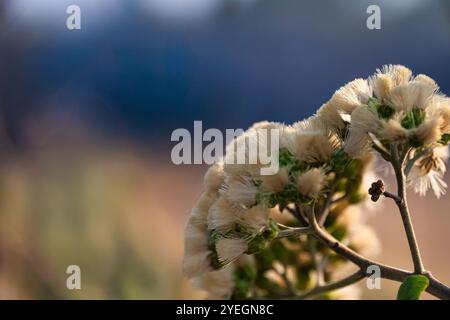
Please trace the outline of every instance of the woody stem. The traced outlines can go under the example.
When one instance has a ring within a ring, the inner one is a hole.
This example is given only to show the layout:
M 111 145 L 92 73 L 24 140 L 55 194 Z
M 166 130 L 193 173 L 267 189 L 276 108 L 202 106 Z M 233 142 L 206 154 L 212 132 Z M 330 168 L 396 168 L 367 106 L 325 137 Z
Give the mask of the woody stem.
M 399 156 L 397 147 L 393 147 L 391 150 L 391 162 L 393 166 L 397 182 L 397 197 L 396 204 L 400 212 L 408 242 L 414 266 L 414 272 L 417 274 L 423 274 L 425 271 L 422 260 L 417 240 L 415 234 L 409 210 L 407 202 L 406 191 L 406 178 L 403 170 L 404 166 L 405 159 L 405 155 Z

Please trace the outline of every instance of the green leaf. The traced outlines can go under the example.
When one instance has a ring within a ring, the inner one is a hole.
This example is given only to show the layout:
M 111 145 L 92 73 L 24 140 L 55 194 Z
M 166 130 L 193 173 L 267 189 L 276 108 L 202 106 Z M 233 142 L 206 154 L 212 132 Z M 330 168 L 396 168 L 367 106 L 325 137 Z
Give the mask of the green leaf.
M 398 292 L 397 296 L 397 300 L 419 300 L 421 295 L 427 288 L 429 284 L 429 279 L 422 275 L 412 275 L 407 278 L 401 285 Z

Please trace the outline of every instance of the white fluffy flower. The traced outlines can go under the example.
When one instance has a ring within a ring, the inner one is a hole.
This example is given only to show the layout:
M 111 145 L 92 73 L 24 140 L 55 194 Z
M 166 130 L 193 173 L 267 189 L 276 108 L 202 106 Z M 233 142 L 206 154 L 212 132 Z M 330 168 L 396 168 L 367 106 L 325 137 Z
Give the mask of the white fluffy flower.
M 236 176 L 238 177 L 228 177 L 225 182 L 221 190 L 221 194 L 230 202 L 235 203 L 245 208 L 249 208 L 256 203 L 256 196 L 258 192 L 258 188 L 255 184 L 250 177 Z
M 334 151 L 338 149 L 341 143 L 335 134 L 329 131 L 320 118 L 315 116 L 296 123 L 292 127 L 293 129 L 289 140 L 286 147 L 300 162 L 314 162 L 318 161 L 320 162 L 328 160 Z
M 245 210 L 238 205 L 234 205 L 224 197 L 220 196 L 212 205 L 208 213 L 207 219 L 208 229 L 211 230 L 220 230 L 229 229 L 233 227 L 240 216 Z
M 207 192 L 202 195 L 196 205 L 193 209 L 190 217 L 185 226 L 185 240 L 184 242 L 185 248 L 183 260 L 183 272 L 189 277 L 194 277 L 204 273 L 210 270 L 208 238 L 209 233 L 208 229 L 207 220 L 208 210 L 217 198 L 217 194 L 215 193 Z
M 278 172 L 276 174 L 272 175 L 263 175 L 259 177 L 262 183 L 262 187 L 263 191 L 268 192 L 279 192 L 283 190 L 289 183 L 289 174 L 287 169 L 285 168 L 279 168 Z
M 196 289 L 204 291 L 208 293 L 208 298 L 213 299 L 229 299 L 231 296 L 234 288 L 233 273 L 236 267 L 232 264 L 230 264 L 221 269 L 205 273 L 193 279 L 193 284 Z
M 244 239 L 234 238 L 219 238 L 216 243 L 216 249 L 219 261 L 226 264 L 233 261 L 242 255 L 246 251 L 248 247 L 247 243 Z
M 438 92 L 439 88 L 434 80 L 424 75 L 412 76 L 412 71 L 402 65 L 388 65 L 378 70 L 369 80 L 370 86 L 373 90 L 374 98 L 369 98 L 367 102 L 353 109 L 351 116 L 349 133 L 345 142 L 345 150 L 351 157 L 357 157 L 370 151 L 374 139 L 380 141 L 416 147 L 421 146 L 433 147 L 437 145 L 444 134 L 450 131 L 450 101 Z
M 428 104 L 429 101 L 436 92 L 437 91 L 437 87 L 429 83 L 421 81 L 413 80 L 413 81 L 394 87 L 391 91 L 389 95 L 388 100 L 389 105 L 398 111 L 401 111 L 406 113 L 410 111 L 415 107 L 425 108 Z
M 380 101 L 385 102 L 390 96 L 391 91 L 394 86 L 398 86 L 407 83 L 411 79 L 412 75 L 412 71 L 409 69 L 401 65 L 384 65 L 381 69 L 377 69 L 377 72 L 372 76 L 369 79 L 370 86 L 372 87 L 374 94 Z
M 445 194 L 447 185 L 443 178 L 446 171 L 445 163 L 449 156 L 449 151 L 447 146 L 444 147 L 436 148 L 418 159 L 412 168 L 407 178 L 407 182 L 409 187 L 413 188 L 415 192 L 422 196 L 431 188 L 438 199 L 441 195 Z
M 367 106 L 360 106 L 353 111 L 351 115 L 351 119 L 350 130 L 345 142 L 344 147 L 345 152 L 352 157 L 359 157 L 368 153 L 370 149 L 372 143 L 370 138 L 368 134 L 374 132 L 378 132 L 381 127 L 381 123 L 379 119 L 374 110 L 367 108 Z
M 330 100 L 319 108 L 317 115 L 329 128 L 342 128 L 344 125 L 344 116 L 352 113 L 354 109 L 362 105 L 367 104 L 368 99 L 372 96 L 372 90 L 367 81 L 363 79 L 355 79 L 336 91 Z
M 222 161 L 211 166 L 207 171 L 204 178 L 204 185 L 206 190 L 213 190 L 217 191 L 220 188 L 224 181 L 224 176 L 223 165 Z
M 321 168 L 314 168 L 304 172 L 300 173 L 297 177 L 296 181 L 297 185 L 297 188 L 300 193 L 309 197 L 316 197 L 324 187 L 326 183 L 326 176 L 324 170 Z
M 267 224 L 269 217 L 269 209 L 260 205 L 251 208 L 243 213 L 240 217 L 238 222 L 243 225 L 250 230 L 256 232 L 254 233 L 261 231 Z

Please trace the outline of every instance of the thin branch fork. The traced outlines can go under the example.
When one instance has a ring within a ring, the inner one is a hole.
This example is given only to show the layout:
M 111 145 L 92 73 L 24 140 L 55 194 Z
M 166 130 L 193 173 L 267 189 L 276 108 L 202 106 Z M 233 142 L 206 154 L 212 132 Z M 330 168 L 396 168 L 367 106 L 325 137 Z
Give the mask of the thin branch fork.
M 359 267 L 359 274 L 363 276 L 358 280 L 360 280 L 367 276 L 366 271 L 369 266 L 378 266 L 380 269 L 382 278 L 400 282 L 402 282 L 408 277 L 415 274 L 415 273 L 410 272 L 383 264 L 364 257 L 354 251 L 339 241 L 329 234 L 318 225 L 317 222 L 311 224 L 317 227 L 311 227 L 309 233 L 338 254 L 352 262 Z M 431 273 L 425 271 L 424 275 L 429 279 L 430 283 L 426 291 L 440 299 L 450 300 L 450 288 L 433 277 Z M 300 233 L 304 234 L 305 228 L 295 228 L 292 230 L 284 230 L 284 236 L 294 236 Z M 336 283 L 318 287 L 317 288 L 332 286 L 332 288 L 327 290 L 335 290 L 342 287 L 347 286 L 346 281 L 339 281 L 337 282 L 343 285 L 340 286 Z M 304 295 L 308 294 L 306 298 L 314 294 L 309 291 Z M 299 232 L 294 229 L 303 229 Z M 356 275 L 352 277 L 355 281 Z M 311 289 L 315 291 L 320 289 Z
M 414 268 L 416 274 L 424 274 L 425 272 L 417 240 L 415 234 L 409 211 L 406 198 L 406 178 L 403 170 L 406 157 L 409 151 L 405 151 L 400 157 L 399 155 L 397 146 L 391 146 L 391 161 L 395 174 L 397 182 L 397 197 L 400 199 L 394 199 L 400 212 L 412 257 Z
M 399 209 L 403 222 L 414 264 L 414 272 L 410 272 L 373 261 L 359 254 L 336 239 L 325 230 L 317 220 L 314 204 L 307 212 L 307 217 L 309 224 L 307 227 L 296 228 L 280 231 L 279 238 L 307 234 L 313 236 L 339 255 L 354 263 L 360 269 L 356 273 L 334 283 L 318 286 L 302 294 L 294 297 L 301 298 L 307 298 L 324 292 L 338 289 L 356 282 L 367 276 L 366 270 L 370 266 L 379 266 L 382 278 L 400 282 L 403 282 L 408 277 L 415 274 L 421 274 L 425 276 L 429 279 L 429 285 L 426 291 L 438 298 L 443 299 L 450 300 L 450 288 L 433 277 L 432 274 L 424 269 L 419 249 L 412 225 L 406 198 L 406 178 L 403 170 L 405 160 L 408 155 L 410 150 L 404 150 L 400 156 L 397 146 L 392 146 L 389 154 L 383 149 L 376 147 L 374 143 L 374 148 L 382 154 L 384 158 L 392 164 L 396 175 L 398 194 L 396 195 L 383 190 L 382 194 L 386 197 L 394 200 Z M 318 218 L 323 218 L 324 211 L 328 209 L 326 205 Z
M 343 288 L 356 283 L 361 280 L 367 276 L 359 269 L 357 272 L 335 282 L 324 285 L 318 286 L 302 294 L 295 296 L 295 298 L 300 299 L 307 299 L 327 292 L 332 291 Z

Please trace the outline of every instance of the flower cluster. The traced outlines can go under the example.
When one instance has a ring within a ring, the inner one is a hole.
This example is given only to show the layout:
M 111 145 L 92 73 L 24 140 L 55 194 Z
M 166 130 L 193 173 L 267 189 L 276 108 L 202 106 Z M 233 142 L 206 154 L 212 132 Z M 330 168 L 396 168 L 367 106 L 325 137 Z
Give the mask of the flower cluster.
M 258 122 L 228 145 L 224 159 L 211 167 L 205 175 L 204 191 L 194 208 L 185 228 L 185 254 L 183 262 L 184 273 L 194 280 L 195 285 L 215 298 L 277 297 L 307 290 L 318 284 L 333 280 L 346 268 L 347 262 L 309 234 L 283 237 L 283 232 L 294 228 L 309 227 L 312 215 L 329 234 L 358 253 L 369 257 L 378 254 L 379 244 L 374 232 L 365 222 L 364 212 L 368 205 L 367 189 L 375 179 L 370 166 L 375 154 L 380 153 L 385 157 L 394 151 L 405 155 L 404 160 L 410 162 L 408 169 L 408 185 L 422 195 L 431 187 L 438 197 L 445 191 L 445 183 L 442 179 L 447 155 L 446 146 L 450 140 L 450 100 L 439 93 L 436 83 L 429 77 L 422 75 L 413 77 L 410 70 L 402 66 L 386 66 L 367 79 L 357 79 L 337 90 L 330 100 L 321 107 L 314 116 L 291 125 L 269 122 Z M 255 144 L 260 148 L 270 149 L 271 139 L 261 140 L 260 129 L 277 130 L 279 170 L 273 175 L 262 175 L 263 160 L 249 161 L 251 147 Z M 321 298 L 355 298 L 356 291 L 347 289 L 329 294 Z M 236 157 L 245 157 L 244 164 L 235 164 Z
M 329 250 L 319 244 L 314 244 L 316 252 L 312 255 L 309 250 L 314 241 L 308 237 L 299 239 L 293 238 L 275 240 L 281 229 L 308 224 L 306 212 L 314 204 L 319 208 L 334 199 L 324 225 L 335 237 L 350 244 L 357 251 L 377 251 L 377 240 L 372 231 L 363 223 L 359 208 L 365 198 L 363 178 L 367 176 L 371 157 L 351 159 L 343 151 L 344 140 L 342 136 L 328 129 L 318 116 L 287 126 L 276 123 L 257 123 L 227 147 L 226 157 L 235 157 L 245 143 L 258 143 L 258 129 L 280 130 L 279 171 L 273 175 L 260 175 L 260 164 L 227 164 L 226 158 L 209 169 L 205 176 L 205 190 L 193 210 L 185 231 L 185 249 L 184 272 L 193 279 L 196 286 L 207 291 L 215 298 L 245 298 L 256 288 L 265 296 L 284 290 L 278 273 L 282 272 L 301 289 L 307 289 L 313 282 L 314 260 L 320 260 L 324 278 L 332 278 L 335 269 L 331 266 L 344 263 Z

